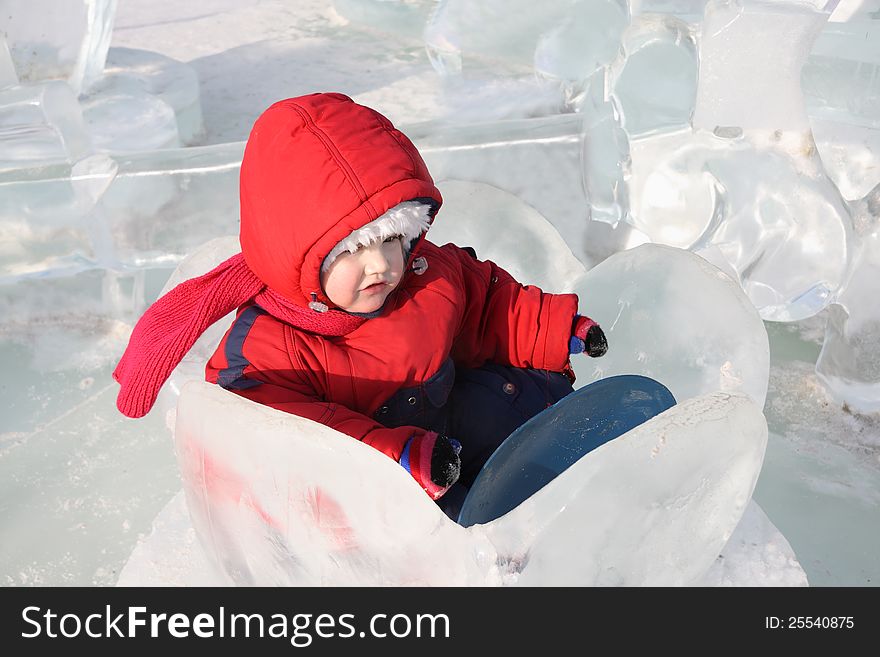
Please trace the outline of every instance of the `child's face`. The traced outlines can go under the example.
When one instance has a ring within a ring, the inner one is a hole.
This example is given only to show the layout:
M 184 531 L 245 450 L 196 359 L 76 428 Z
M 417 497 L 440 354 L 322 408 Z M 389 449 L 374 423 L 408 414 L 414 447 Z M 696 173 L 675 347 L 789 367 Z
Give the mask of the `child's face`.
M 404 265 L 402 244 L 400 237 L 393 237 L 381 242 L 376 242 L 353 253 L 345 252 L 336 257 L 327 270 L 321 273 L 321 282 L 325 293 L 332 303 L 342 309 L 350 312 L 367 313 L 375 311 L 382 307 L 388 294 L 393 291 L 400 281 Z

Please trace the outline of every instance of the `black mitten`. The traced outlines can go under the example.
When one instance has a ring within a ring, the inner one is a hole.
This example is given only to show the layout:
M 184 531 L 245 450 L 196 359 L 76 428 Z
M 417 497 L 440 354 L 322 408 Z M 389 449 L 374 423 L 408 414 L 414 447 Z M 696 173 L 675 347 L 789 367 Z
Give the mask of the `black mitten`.
M 598 324 L 594 324 L 587 331 L 585 342 L 585 352 L 591 357 L 598 357 L 602 356 L 607 352 L 608 346 L 606 337 L 602 329 Z
M 435 442 L 431 457 L 431 481 L 442 488 L 447 488 L 454 484 L 459 478 L 461 469 L 461 460 L 459 454 L 461 450 L 460 442 L 441 435 Z
M 458 441 L 432 432 L 428 433 L 412 437 L 406 444 L 400 458 L 400 463 L 422 487 L 432 499 L 438 499 L 459 479 L 461 468 L 460 454 L 461 446 Z
M 585 353 L 591 357 L 599 357 L 607 353 L 608 345 L 606 337 L 600 326 L 594 321 L 587 316 L 576 315 L 573 322 L 572 330 L 572 334 L 569 345 L 570 354 Z

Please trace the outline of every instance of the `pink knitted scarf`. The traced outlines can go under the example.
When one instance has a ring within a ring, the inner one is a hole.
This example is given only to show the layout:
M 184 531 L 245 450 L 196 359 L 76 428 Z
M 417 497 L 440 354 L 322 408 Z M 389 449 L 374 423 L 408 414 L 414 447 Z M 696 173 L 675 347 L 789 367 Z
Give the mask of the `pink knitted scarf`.
M 117 400 L 117 407 L 126 416 L 135 418 L 144 416 L 154 404 L 161 386 L 203 332 L 215 322 L 239 306 L 252 299 L 274 317 L 306 331 L 328 336 L 343 336 L 361 325 L 366 319 L 333 309 L 322 313 L 293 304 L 263 284 L 246 264 L 240 252 L 205 275 L 182 282 L 151 305 L 137 323 L 124 353 L 113 373 L 113 378 L 122 385 Z

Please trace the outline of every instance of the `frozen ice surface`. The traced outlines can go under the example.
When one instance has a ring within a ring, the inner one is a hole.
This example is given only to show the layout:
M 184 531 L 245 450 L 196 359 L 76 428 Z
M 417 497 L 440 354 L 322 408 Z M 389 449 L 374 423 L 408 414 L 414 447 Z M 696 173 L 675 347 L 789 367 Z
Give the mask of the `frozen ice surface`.
M 711 0 L 706 7 L 700 39 L 700 72 L 693 126 L 711 131 L 718 127 L 734 126 L 745 129 L 808 131 L 809 127 L 800 85 L 801 68 L 809 53 L 813 42 L 827 20 L 828 14 L 801 2 L 761 2 L 757 0 Z
M 0 32 L 0 90 L 6 87 L 18 84 L 18 79 L 11 56 L 6 42 L 5 35 Z
M 82 103 L 83 116 L 96 148 L 103 151 L 143 151 L 176 148 L 181 146 L 175 113 L 172 107 L 131 81 L 110 79 L 101 83 Z
M 175 441 L 190 516 L 209 561 L 230 583 L 260 585 L 536 585 L 695 584 L 709 569 L 742 517 L 761 467 L 767 433 L 761 409 L 745 395 L 718 393 L 688 400 L 591 453 L 511 512 L 490 523 L 466 529 L 449 520 L 396 463 L 375 450 L 325 426 L 254 403 L 205 382 L 189 382 L 182 391 L 175 426 Z
M 464 57 L 485 56 L 493 60 L 510 60 L 522 70 L 530 69 L 533 62 L 535 46 L 539 35 L 559 20 L 562 14 L 558 1 L 543 4 L 541 13 L 530 12 L 531 4 L 526 0 L 516 0 L 512 3 L 493 0 L 477 3 L 464 0 L 440 0 L 425 29 L 425 41 L 431 61 L 440 75 L 461 74 L 465 65 Z M 490 31 L 485 28 L 489 25 L 493 26 Z
M 112 246 L 100 203 L 102 195 L 113 180 L 117 167 L 116 162 L 105 155 L 96 154 L 80 159 L 72 167 L 61 165 L 18 170 L 0 176 L 0 224 L 4 229 L 0 243 L 0 281 L 5 282 L 24 276 L 59 276 L 102 264 L 106 266 L 113 261 Z
M 631 212 L 628 221 L 653 242 L 687 249 L 706 241 L 704 237 L 723 220 L 724 205 L 724 187 L 705 167 L 705 153 L 711 146 L 710 140 L 686 130 L 632 140 L 630 187 Z M 728 143 L 721 143 L 720 149 L 730 148 Z M 699 140 L 707 144 L 702 148 L 698 147 Z
M 222 586 L 225 578 L 207 559 L 197 537 L 187 510 L 185 496 L 182 489 L 165 505 L 153 521 L 150 532 L 140 539 L 119 573 L 116 585 L 121 587 L 168 586 Z
M 815 372 L 813 362 L 779 357 L 771 369 L 770 386 L 765 412 L 770 430 L 769 442 L 761 477 L 755 491 L 755 498 L 793 547 L 813 586 L 834 586 L 845 580 L 852 586 L 877 586 L 880 563 L 880 469 L 877 456 L 880 451 L 880 414 L 860 415 L 829 398 Z M 786 339 L 789 348 L 796 346 Z
M 212 146 L 114 155 L 119 170 L 102 200 L 116 257 L 120 262 L 136 266 L 152 263 L 176 263 L 209 239 L 238 232 L 238 176 L 243 150 L 243 142 Z
M 103 74 L 82 99 L 84 117 L 96 141 L 96 146 L 115 151 L 147 150 L 193 144 L 200 139 L 204 132 L 199 93 L 199 82 L 193 67 L 156 53 L 128 48 L 110 48 Z
M 72 166 L 60 165 L 8 172 L 0 177 L 0 224 L 3 228 L 0 238 L 0 282 L 12 282 L 24 276 L 56 276 L 73 273 L 112 259 L 110 239 L 99 205 L 100 199 L 115 174 L 117 163 L 105 155 L 94 155 L 82 159 Z
M 0 288 L 0 386 L 4 391 L 4 411 L 0 417 L 0 509 L 4 538 L 0 545 L 0 584 L 5 585 L 113 585 L 119 570 L 142 532 L 148 531 L 153 517 L 180 483 L 169 445 L 167 430 L 152 417 L 140 424 L 122 418 L 115 409 L 116 387 L 109 374 L 130 333 L 132 322 L 143 310 L 145 297 L 155 297 L 155 280 L 164 280 L 169 271 L 142 270 L 125 274 L 94 269 L 62 278 L 22 280 Z
M 133 324 L 145 305 L 145 280 L 156 270 L 144 269 L 120 271 L 91 268 L 63 277 L 36 277 L 15 279 L 12 283 L 0 285 L 0 311 L 4 320 L 0 323 L 6 330 L 14 326 L 17 330 L 38 332 L 41 326 L 49 324 L 62 324 L 65 319 L 74 318 L 76 323 L 117 321 Z M 166 279 L 169 271 L 165 267 Z
M 759 316 L 739 286 L 725 274 L 698 256 L 686 251 L 658 245 L 647 244 L 613 255 L 588 271 L 573 287 L 579 296 L 579 311 L 601 324 L 608 338 L 609 350 L 600 360 L 577 356 L 571 360 L 580 385 L 615 374 L 643 374 L 666 385 L 679 402 L 715 391 L 744 392 L 761 405 L 766 397 L 769 366 L 769 349 L 767 333 Z
M 696 40 L 688 24 L 671 16 L 650 15 L 637 17 L 623 35 L 622 56 L 612 65 L 613 89 L 621 115 L 621 124 L 631 138 L 658 131 L 689 127 L 695 103 L 699 62 Z
M 816 372 L 837 401 L 860 413 L 877 413 L 880 409 L 880 308 L 876 302 L 880 295 L 880 184 L 867 197 L 854 205 L 858 241 L 847 278 L 830 310 L 823 347 L 816 364 Z
M 91 144 L 83 123 L 82 114 L 75 95 L 65 83 L 57 81 L 30 85 L 21 85 L 0 89 L 0 172 L 11 169 L 31 167 L 54 162 L 65 162 L 72 163 L 90 152 Z
M 667 16 L 637 19 L 624 36 L 624 55 L 611 69 L 618 79 L 609 81 L 609 73 L 596 75 L 577 104 L 585 129 L 583 171 L 591 220 L 609 224 L 604 233 L 609 236 L 624 219 L 638 232 L 604 240 L 623 249 L 640 240 L 714 253 L 713 260 L 734 273 L 765 320 L 790 321 L 814 315 L 828 304 L 844 278 L 847 263 L 850 216 L 842 195 L 824 170 L 811 135 L 801 88 L 801 67 L 828 15 L 807 4 L 745 3 L 709 3 L 700 41 L 700 75 L 693 123 L 697 131 L 688 128 L 697 56 L 688 26 Z M 870 140 L 862 140 L 862 159 L 850 160 L 853 149 L 835 142 L 833 147 L 852 185 L 862 185 L 877 167 Z M 626 90 L 645 90 L 663 75 L 650 69 L 659 64 L 667 75 L 677 73 L 684 78 L 680 85 L 666 84 L 664 101 L 677 109 L 676 119 L 663 126 L 664 112 Z M 638 58 L 639 45 L 644 41 L 650 51 L 666 46 L 673 63 L 664 64 L 657 54 Z M 639 122 L 640 111 L 658 124 Z M 767 51 L 772 53 L 773 67 L 766 67 Z
M 716 561 L 698 584 L 702 586 L 808 586 L 809 582 L 786 539 L 773 524 L 757 503 L 752 500 L 747 507 L 739 524 Z
M 23 82 L 37 82 L 53 79 L 65 80 L 77 95 L 101 74 L 109 45 L 118 0 L 48 0 L 37 3 L 30 0 L 6 0 L 0 16 L 0 32 L 5 33 L 19 79 Z

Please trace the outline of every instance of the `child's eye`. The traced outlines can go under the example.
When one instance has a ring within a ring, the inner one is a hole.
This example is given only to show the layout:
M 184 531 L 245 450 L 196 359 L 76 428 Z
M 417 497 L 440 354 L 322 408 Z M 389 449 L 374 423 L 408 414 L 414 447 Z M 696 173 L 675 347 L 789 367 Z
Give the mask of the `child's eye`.
M 394 236 L 391 236 L 385 239 L 383 242 L 388 243 L 401 239 L 402 236 L 398 235 Z

